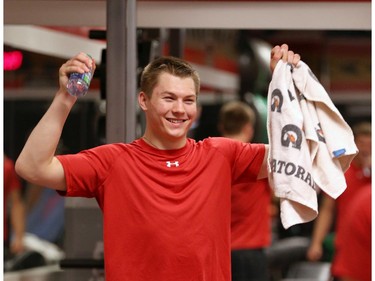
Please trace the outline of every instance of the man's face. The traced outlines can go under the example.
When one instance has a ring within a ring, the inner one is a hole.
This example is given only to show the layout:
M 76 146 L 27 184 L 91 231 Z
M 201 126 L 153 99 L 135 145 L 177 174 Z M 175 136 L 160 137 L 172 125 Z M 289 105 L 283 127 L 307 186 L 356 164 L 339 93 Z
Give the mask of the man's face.
M 145 111 L 147 120 L 147 126 L 149 130 L 155 137 L 169 141 L 175 141 L 185 139 L 190 128 L 197 115 L 197 99 L 194 82 L 192 78 L 180 78 L 167 73 L 162 73 L 157 84 L 153 91 L 151 98 L 146 100 L 145 104 L 147 108 Z

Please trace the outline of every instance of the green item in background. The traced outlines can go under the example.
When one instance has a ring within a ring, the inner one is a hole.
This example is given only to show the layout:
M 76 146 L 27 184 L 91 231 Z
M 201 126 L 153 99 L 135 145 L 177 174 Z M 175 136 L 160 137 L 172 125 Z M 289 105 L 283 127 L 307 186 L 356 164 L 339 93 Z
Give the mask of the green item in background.
M 253 97 L 253 103 L 258 113 L 260 118 L 256 132 L 255 131 L 254 141 L 262 143 L 268 143 L 267 126 L 267 100 L 268 99 L 263 96 L 258 94 L 254 94 Z
M 325 238 L 323 242 L 323 256 L 322 260 L 324 261 L 331 262 L 334 254 L 334 242 L 335 234 L 334 232 L 330 232 Z

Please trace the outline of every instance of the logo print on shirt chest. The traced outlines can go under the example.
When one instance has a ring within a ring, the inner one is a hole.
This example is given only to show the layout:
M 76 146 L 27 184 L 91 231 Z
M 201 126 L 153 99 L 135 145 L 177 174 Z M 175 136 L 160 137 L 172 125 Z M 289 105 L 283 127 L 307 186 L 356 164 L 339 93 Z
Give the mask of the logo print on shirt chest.
M 179 161 L 173 161 L 175 162 L 170 161 L 166 161 L 166 166 L 170 168 L 170 167 L 175 166 L 173 167 L 178 167 L 179 165 Z

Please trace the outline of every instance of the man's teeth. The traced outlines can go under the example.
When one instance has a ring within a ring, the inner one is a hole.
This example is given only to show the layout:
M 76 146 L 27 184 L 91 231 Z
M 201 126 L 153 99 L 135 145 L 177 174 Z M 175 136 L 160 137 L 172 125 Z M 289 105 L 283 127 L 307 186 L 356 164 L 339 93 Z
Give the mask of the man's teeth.
M 181 123 L 185 121 L 181 120 L 169 119 L 170 122 L 175 123 Z

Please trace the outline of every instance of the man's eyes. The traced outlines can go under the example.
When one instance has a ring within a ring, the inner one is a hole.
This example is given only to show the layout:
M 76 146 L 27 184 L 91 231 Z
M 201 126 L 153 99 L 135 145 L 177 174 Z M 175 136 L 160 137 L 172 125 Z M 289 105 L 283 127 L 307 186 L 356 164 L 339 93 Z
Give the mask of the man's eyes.
M 171 97 L 165 97 L 162 99 L 170 101 L 175 100 Z
M 197 101 L 193 98 L 187 98 L 189 99 L 184 99 L 183 102 L 189 104 L 195 103 Z M 163 97 L 163 100 L 169 101 L 173 101 L 177 99 L 176 98 L 169 96 L 165 96 L 167 97 Z
M 189 99 L 184 101 L 187 103 L 190 104 L 195 103 L 195 99 Z

